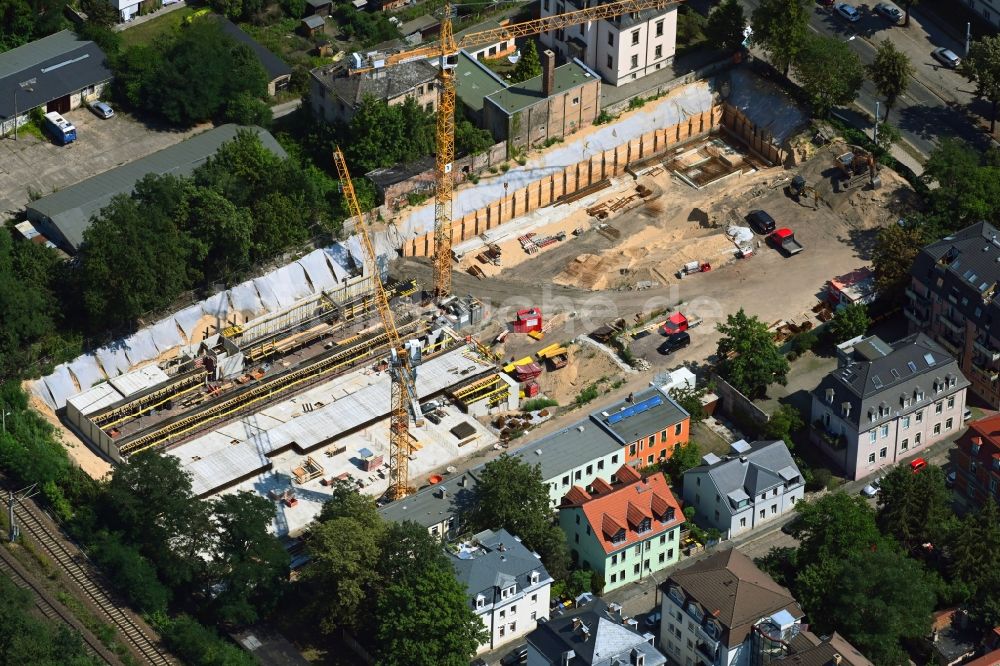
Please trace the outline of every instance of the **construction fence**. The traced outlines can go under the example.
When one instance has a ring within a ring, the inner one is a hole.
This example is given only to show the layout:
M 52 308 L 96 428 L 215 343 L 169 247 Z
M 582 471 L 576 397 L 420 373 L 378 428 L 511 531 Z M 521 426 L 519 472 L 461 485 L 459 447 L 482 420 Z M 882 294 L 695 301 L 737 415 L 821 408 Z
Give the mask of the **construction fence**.
M 667 128 L 654 131 L 567 167 L 562 172 L 547 176 L 511 193 L 505 197 L 453 221 L 452 242 L 456 244 L 480 235 L 526 213 L 556 203 L 560 198 L 574 193 L 602 180 L 625 174 L 628 164 L 666 153 L 672 147 L 715 131 L 723 120 L 723 106 L 715 106 Z M 403 256 L 432 256 L 435 248 L 433 231 L 405 241 L 401 249 Z
M 774 165 L 782 164 L 787 156 L 786 151 L 776 144 L 773 134 L 765 129 L 759 128 L 747 118 L 745 114 L 735 107 L 729 104 L 722 105 L 723 115 L 721 126 L 729 134 L 749 148 L 751 152 L 768 163 Z

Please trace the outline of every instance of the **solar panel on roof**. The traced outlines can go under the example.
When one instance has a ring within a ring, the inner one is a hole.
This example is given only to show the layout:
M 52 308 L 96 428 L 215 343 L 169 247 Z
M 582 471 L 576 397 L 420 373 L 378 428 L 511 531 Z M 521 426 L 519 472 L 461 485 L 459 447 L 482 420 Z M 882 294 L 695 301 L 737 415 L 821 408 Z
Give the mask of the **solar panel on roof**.
M 907 365 L 911 372 L 916 373 L 917 369 L 915 363 L 911 361 L 910 360 L 907 364 Z
M 933 355 L 930 353 L 925 353 L 924 355 L 924 359 L 926 363 L 930 366 L 934 365 L 935 360 Z
M 621 413 L 617 413 L 610 416 L 608 420 L 608 423 L 613 425 L 619 422 L 624 418 Z

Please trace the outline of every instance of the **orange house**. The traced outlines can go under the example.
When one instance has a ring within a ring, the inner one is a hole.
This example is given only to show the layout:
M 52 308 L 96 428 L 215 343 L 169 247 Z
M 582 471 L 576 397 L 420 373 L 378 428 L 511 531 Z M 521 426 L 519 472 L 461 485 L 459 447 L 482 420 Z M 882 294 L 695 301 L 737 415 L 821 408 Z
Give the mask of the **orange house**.
M 624 462 L 634 467 L 647 467 L 670 457 L 676 448 L 689 441 L 690 416 L 670 397 L 655 389 L 648 389 L 637 394 L 630 394 L 629 398 L 612 408 L 590 415 L 605 431 L 621 443 L 624 449 Z

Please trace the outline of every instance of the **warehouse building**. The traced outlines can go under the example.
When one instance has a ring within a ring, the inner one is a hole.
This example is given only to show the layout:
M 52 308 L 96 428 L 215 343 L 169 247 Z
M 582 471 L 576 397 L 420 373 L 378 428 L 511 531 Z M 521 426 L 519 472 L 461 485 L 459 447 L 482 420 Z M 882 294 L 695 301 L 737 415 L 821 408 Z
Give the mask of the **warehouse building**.
M 233 139 L 239 130 L 244 129 L 257 133 L 263 145 L 273 153 L 284 158 L 286 154 L 271 134 L 259 127 L 242 128 L 231 123 L 205 132 L 146 157 L 110 170 L 32 202 L 26 206 L 27 217 L 43 234 L 71 253 L 75 253 L 83 242 L 84 234 L 90 225 L 91 217 L 108 205 L 115 195 L 130 194 L 141 179 L 149 174 L 162 175 L 187 176 L 216 153 L 223 144 Z
M 0 54 L 0 115 L 3 119 L 0 131 L 4 137 L 13 132 L 17 116 L 17 126 L 25 125 L 34 109 L 41 109 L 45 112 L 65 113 L 89 101 L 97 99 L 112 76 L 105 54 L 94 42 L 82 39 L 68 29 Z

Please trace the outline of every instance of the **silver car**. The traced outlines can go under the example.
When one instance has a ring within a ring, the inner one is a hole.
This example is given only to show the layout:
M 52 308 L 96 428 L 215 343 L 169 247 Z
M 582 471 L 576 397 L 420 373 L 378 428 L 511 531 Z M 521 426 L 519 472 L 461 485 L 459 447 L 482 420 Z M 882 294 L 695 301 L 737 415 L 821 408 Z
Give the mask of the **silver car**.
M 899 9 L 890 3 L 884 2 L 875 5 L 874 10 L 877 13 L 894 25 L 899 24 L 903 18 L 903 14 L 900 9 Z
M 858 9 L 851 5 L 842 2 L 836 4 L 834 8 L 837 13 L 843 18 L 850 22 L 858 22 L 861 18 L 861 14 Z
M 954 69 L 961 63 L 961 59 L 953 52 L 949 49 L 942 47 L 932 50 L 932 56 L 946 67 Z
M 100 101 L 93 101 L 88 104 L 88 108 L 99 117 L 103 119 L 108 119 L 114 116 L 114 110 L 107 103 Z

